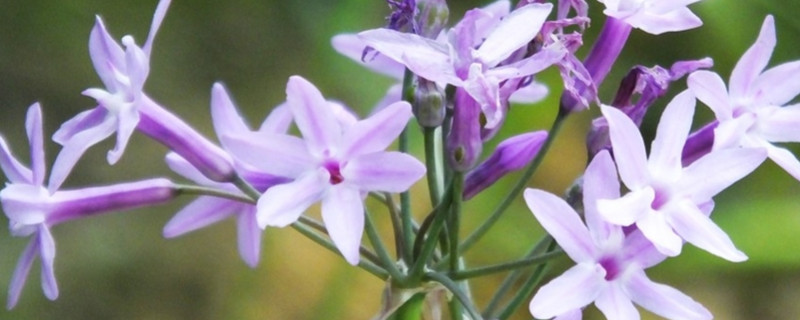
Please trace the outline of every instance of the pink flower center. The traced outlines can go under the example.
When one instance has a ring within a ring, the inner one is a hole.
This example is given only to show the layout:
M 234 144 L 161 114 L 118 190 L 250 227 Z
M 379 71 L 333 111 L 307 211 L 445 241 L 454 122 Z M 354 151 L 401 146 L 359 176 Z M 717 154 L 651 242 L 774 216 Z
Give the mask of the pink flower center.
M 616 258 L 617 257 L 609 256 L 607 257 L 603 257 L 598 263 L 604 268 L 606 272 L 605 279 L 608 281 L 612 281 L 619 275 L 622 268 L 619 262 Z
M 340 170 L 340 164 L 336 161 L 329 161 L 324 164 L 324 166 L 328 171 L 330 175 L 330 177 L 329 182 L 333 185 L 339 184 L 340 183 L 344 181 L 344 178 Z

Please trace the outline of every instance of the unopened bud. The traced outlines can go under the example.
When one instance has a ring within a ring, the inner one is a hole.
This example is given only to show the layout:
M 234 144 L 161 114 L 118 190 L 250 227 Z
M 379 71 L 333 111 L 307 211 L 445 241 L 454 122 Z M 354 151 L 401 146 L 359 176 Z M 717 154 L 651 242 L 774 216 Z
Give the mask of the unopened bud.
M 412 106 L 413 108 L 413 113 L 421 127 L 434 128 L 440 126 L 445 119 L 446 99 L 445 92 L 433 82 L 423 78 L 418 78 L 417 85 Z
M 418 12 L 416 18 L 417 24 L 419 27 L 418 34 L 424 37 L 434 39 L 436 38 L 446 25 L 449 17 L 449 9 L 445 0 L 417 0 L 416 4 Z
M 469 199 L 476 195 L 493 184 L 498 180 L 509 173 L 521 169 L 533 160 L 540 150 L 548 136 L 547 132 L 542 130 L 523 134 L 512 137 L 505 140 L 498 145 L 493 154 L 476 168 L 467 174 L 465 178 L 465 187 L 463 195 L 464 199 Z
M 476 163 L 481 153 L 482 149 L 481 129 L 480 118 L 481 110 L 479 104 L 463 89 L 457 87 L 455 95 L 454 108 L 452 122 L 452 126 L 446 142 L 446 151 L 448 163 L 454 171 L 465 172 L 472 168 Z

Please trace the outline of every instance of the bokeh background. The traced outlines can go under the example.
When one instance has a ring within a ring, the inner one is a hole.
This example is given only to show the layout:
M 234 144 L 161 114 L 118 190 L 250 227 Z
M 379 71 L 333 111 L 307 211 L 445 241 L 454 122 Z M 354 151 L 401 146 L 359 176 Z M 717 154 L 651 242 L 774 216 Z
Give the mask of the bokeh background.
M 234 222 L 229 221 L 168 241 L 160 233 L 165 222 L 191 198 L 182 198 L 167 205 L 112 214 L 59 225 L 53 230 L 57 245 L 56 272 L 62 296 L 52 303 L 41 294 L 38 263 L 34 266 L 18 306 L 13 311 L 0 311 L 0 319 L 368 319 L 378 311 L 383 283 L 289 229 L 268 229 L 263 240 L 262 264 L 251 270 L 238 257 Z M 383 0 L 227 1 L 174 0 L 156 41 L 146 92 L 210 137 L 214 137 L 208 115 L 210 88 L 215 81 L 223 82 L 252 124 L 258 124 L 272 107 L 283 101 L 286 78 L 299 73 L 317 85 L 327 97 L 341 100 L 364 116 L 393 81 L 372 73 L 334 52 L 328 41 L 336 34 L 380 27 L 390 11 Z M 717 319 L 797 319 L 800 315 L 800 184 L 769 161 L 751 175 L 719 196 L 713 218 L 751 258 L 740 264 L 729 263 L 688 245 L 684 254 L 649 270 L 652 278 L 682 290 L 712 310 Z M 51 135 L 61 123 L 95 104 L 80 94 L 83 89 L 101 85 L 89 60 L 87 44 L 95 13 L 101 15 L 115 38 L 131 33 L 141 43 L 146 38 L 156 1 L 80 0 L 70 1 L 2 0 L 0 16 L 0 130 L 22 161 L 28 161 L 24 130 L 24 111 L 36 100 L 44 106 L 46 135 Z M 601 89 L 601 99 L 610 101 L 620 78 L 635 64 L 668 66 L 676 60 L 714 57 L 716 70 L 726 79 L 741 54 L 752 44 L 766 14 L 775 15 L 779 41 L 771 65 L 800 58 L 800 7 L 793 1 L 763 0 L 739 1 L 704 1 L 691 7 L 706 24 L 697 30 L 659 36 L 634 31 L 624 53 Z M 162 162 L 166 149 L 137 133 L 120 162 L 112 167 L 105 163 L 105 152 L 114 146 L 111 140 L 89 150 L 64 186 L 68 188 L 163 176 L 179 180 Z M 542 167 L 529 184 L 561 195 L 587 163 L 583 143 L 589 122 L 600 113 L 595 109 L 572 116 Z M 473 267 L 520 257 L 543 232 L 520 199 L 502 220 L 466 257 Z M 561 88 L 557 73 L 551 70 L 541 76 L 554 94 L 539 105 L 515 107 L 499 137 L 489 143 L 489 151 L 505 136 L 549 127 Z M 471 230 L 487 215 L 516 179 L 508 178 L 468 203 L 463 230 Z M 16 261 L 28 240 L 0 232 L 0 288 L 6 288 Z M 474 296 L 485 304 L 504 275 L 500 275 L 473 280 Z M 590 45 L 603 23 L 600 3 L 590 1 L 594 22 L 585 40 Z M 451 1 L 451 22 L 459 19 L 465 10 L 488 1 Z M 660 101 L 648 116 L 643 131 L 651 138 L 664 101 Z M 417 215 L 428 210 L 427 193 L 421 183 L 415 189 Z M 695 128 L 711 118 L 708 108 L 698 105 Z M 379 207 L 370 203 L 384 232 L 391 230 Z M 51 142 L 47 146 L 49 166 L 59 148 Z M 563 257 L 549 276 L 557 275 L 569 264 Z M 531 318 L 524 306 L 517 312 L 516 319 Z M 669 97 L 686 87 L 681 81 L 672 88 Z M 414 152 L 420 153 L 419 135 L 414 133 Z M 588 318 L 600 318 L 591 306 Z

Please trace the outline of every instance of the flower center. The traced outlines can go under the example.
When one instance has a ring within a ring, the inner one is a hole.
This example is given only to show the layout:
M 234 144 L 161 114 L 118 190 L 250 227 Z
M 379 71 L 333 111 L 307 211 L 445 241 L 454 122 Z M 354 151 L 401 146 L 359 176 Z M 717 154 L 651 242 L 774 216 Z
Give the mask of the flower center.
M 329 161 L 324 164 L 324 166 L 328 171 L 330 175 L 330 177 L 329 182 L 333 185 L 339 184 L 340 183 L 344 181 L 344 178 L 340 170 L 340 165 L 338 162 L 334 161 Z
M 621 268 L 620 264 L 615 257 L 612 256 L 602 257 L 598 263 L 604 268 L 606 272 L 605 279 L 608 281 L 612 281 L 620 274 Z

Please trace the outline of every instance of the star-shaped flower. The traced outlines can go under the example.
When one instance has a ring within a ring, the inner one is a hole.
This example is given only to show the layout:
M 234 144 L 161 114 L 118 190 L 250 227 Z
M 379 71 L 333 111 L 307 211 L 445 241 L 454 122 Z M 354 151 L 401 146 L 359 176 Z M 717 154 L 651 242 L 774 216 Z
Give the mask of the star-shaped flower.
M 404 192 L 425 174 L 425 167 L 420 161 L 405 153 L 384 151 L 398 136 L 411 117 L 411 106 L 405 102 L 398 102 L 390 105 L 367 118 L 345 127 L 334 114 L 334 109 L 313 84 L 298 76 L 292 76 L 287 84 L 287 104 L 304 139 L 286 135 L 271 135 L 258 140 L 246 140 L 230 137 L 229 143 L 241 160 L 267 173 L 290 177 L 294 181 L 270 187 L 258 201 L 257 221 L 262 228 L 267 226 L 284 227 L 298 220 L 305 210 L 320 200 L 322 204 L 322 217 L 331 238 L 347 261 L 355 265 L 359 260 L 359 249 L 364 223 L 363 195 L 368 191 Z
M 647 277 L 644 270 L 661 262 L 665 259 L 638 230 L 626 235 L 621 227 L 607 223 L 601 217 L 597 209 L 597 201 L 601 199 L 614 199 L 619 197 L 619 184 L 609 152 L 604 150 L 596 156 L 587 168 L 584 176 L 583 197 L 586 222 L 562 199 L 541 190 L 529 189 L 524 193 L 526 203 L 542 225 L 572 260 L 578 264 L 539 289 L 530 304 L 530 311 L 535 318 L 580 319 L 582 308 L 593 302 L 608 319 L 639 319 L 639 314 L 633 303 L 664 317 L 672 319 L 711 319 L 712 315 L 701 305 L 674 288 L 654 282 Z
M 608 16 L 621 20 L 631 25 L 632 27 L 641 29 L 646 32 L 653 34 L 659 34 L 667 32 L 682 31 L 702 26 L 702 22 L 687 6 L 701 0 L 597 0 L 605 4 L 606 8 L 603 12 Z
M 598 208 L 602 217 L 611 223 L 624 226 L 635 224 L 660 252 L 673 257 L 680 253 L 684 240 L 711 253 L 731 261 L 744 261 L 747 257 L 735 247 L 728 235 L 709 219 L 712 197 L 754 170 L 767 157 L 763 150 L 751 148 L 728 149 L 710 153 L 684 168 L 681 161 L 681 153 L 690 129 L 695 107 L 695 97 L 687 90 L 675 97 L 665 109 L 657 129 L 656 137 L 652 144 L 649 159 L 646 153 L 642 137 L 633 121 L 620 110 L 607 106 L 601 106 L 602 113 L 608 122 L 611 143 L 614 156 L 621 179 L 630 192 L 618 199 L 599 201 Z
M 697 95 L 698 99 L 712 109 L 719 123 L 714 130 L 713 150 L 735 147 L 765 148 L 769 157 L 796 179 L 800 180 L 800 162 L 789 150 L 771 144 L 786 142 L 800 142 L 800 104 L 788 104 L 800 94 L 800 79 L 796 76 L 800 71 L 800 61 L 793 61 L 765 70 L 776 44 L 774 20 L 772 16 L 767 16 L 764 22 L 757 40 L 743 55 L 732 71 L 727 89 L 723 80 L 718 74 L 708 71 L 696 71 L 688 79 L 688 87 Z

